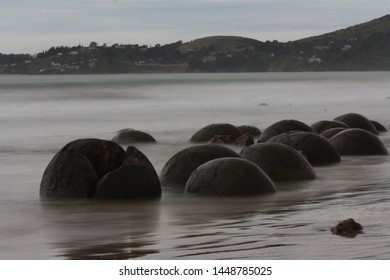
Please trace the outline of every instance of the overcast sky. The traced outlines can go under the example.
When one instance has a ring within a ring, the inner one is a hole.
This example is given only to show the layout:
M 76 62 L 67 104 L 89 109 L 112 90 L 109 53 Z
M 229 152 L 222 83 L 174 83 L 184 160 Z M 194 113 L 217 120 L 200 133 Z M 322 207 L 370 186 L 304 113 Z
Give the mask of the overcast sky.
M 216 35 L 235 35 L 253 38 L 263 41 L 269 40 L 288 41 L 321 34 L 371 20 L 390 13 L 390 0 L 244 0 L 53 0 L 0 0 L 0 53 L 36 53 L 54 46 L 88 45 L 92 41 L 111 45 L 115 43 L 156 45 L 174 42 L 181 40 L 185 42 L 202 37 Z

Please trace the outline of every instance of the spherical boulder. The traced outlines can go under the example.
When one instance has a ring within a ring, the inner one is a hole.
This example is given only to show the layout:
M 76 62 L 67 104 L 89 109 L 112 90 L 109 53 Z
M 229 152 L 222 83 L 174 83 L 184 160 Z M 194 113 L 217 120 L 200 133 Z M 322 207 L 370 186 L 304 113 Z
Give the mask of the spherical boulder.
M 341 155 L 388 155 L 388 152 L 386 148 L 379 138 L 375 135 L 363 129 L 355 129 L 348 129 L 338 133 L 331 138 L 330 142 Z
M 346 128 L 340 127 L 335 127 L 337 128 L 333 128 L 323 131 L 320 135 L 325 138 L 329 140 L 331 138 L 338 133 L 342 131 L 346 130 Z
M 190 141 L 193 142 L 207 142 L 211 140 L 214 136 L 225 136 L 226 141 L 229 143 L 234 143 L 239 136 L 241 135 L 241 131 L 235 126 L 230 124 L 224 123 L 219 123 L 217 124 L 211 124 L 199 130 L 191 137 Z
M 290 132 L 273 137 L 267 142 L 274 143 L 280 143 L 285 144 L 297 150 L 301 151 L 312 165 L 319 165 L 340 162 L 341 159 L 339 154 L 329 141 L 325 138 L 315 133 L 307 132 Z
M 224 146 L 213 144 L 203 144 L 186 148 L 178 152 L 168 160 L 162 169 L 160 175 L 161 185 L 170 185 L 174 186 L 183 187 L 194 170 L 199 166 L 211 160 L 219 158 L 230 157 L 240 157 L 237 153 L 230 149 Z
M 248 125 L 242 125 L 237 127 L 241 132 L 242 134 L 246 134 L 251 136 L 254 137 L 258 137 L 262 134 L 261 133 L 260 129 L 254 126 Z
M 192 173 L 185 186 L 185 192 L 215 196 L 256 195 L 275 192 L 276 190 L 274 183 L 258 166 L 248 160 L 237 158 L 220 158 L 208 162 L 200 166 Z
M 144 143 L 153 143 L 157 142 L 151 135 L 145 132 L 137 130 L 131 129 L 123 129 L 118 131 L 116 135 L 113 137 L 112 141 L 121 145 L 125 145 L 133 143 L 139 143 L 137 142 Z
M 142 197 L 154 197 L 159 196 L 161 192 L 158 177 L 151 163 L 140 151 L 133 147 L 129 147 L 126 153 L 118 144 L 111 141 L 96 139 L 80 139 L 71 142 L 59 151 L 52 159 L 44 172 L 40 186 L 40 196 L 43 198 L 66 199 L 90 199 L 94 198 L 103 199 L 121 198 Z M 125 184 L 127 188 L 123 187 Z
M 294 120 L 282 120 L 273 124 L 266 128 L 260 136 L 258 140 L 258 143 L 267 141 L 273 137 L 281 134 L 293 131 L 302 131 L 313 132 L 310 126 L 300 121 Z
M 314 170 L 310 164 L 304 156 L 296 150 L 286 145 L 278 143 L 259 143 L 246 148 L 241 151 L 241 156 L 246 159 L 251 161 L 257 165 L 271 177 L 274 181 L 291 180 L 311 180 L 317 178 Z
M 342 122 L 346 124 L 351 128 L 358 128 L 366 130 L 376 135 L 378 134 L 378 132 L 374 125 L 373 125 L 371 121 L 364 116 L 360 114 L 354 113 L 349 113 L 342 115 L 335 118 L 334 120 Z
M 342 122 L 333 120 L 334 121 L 326 120 L 321 120 L 323 121 L 319 121 L 311 125 L 311 127 L 315 133 L 321 134 L 323 132 L 330 129 L 335 128 L 349 128 L 349 126 Z
M 60 150 L 53 158 L 45 170 L 40 185 L 40 196 L 43 198 L 62 198 L 70 199 L 81 198 L 90 198 L 94 195 L 97 183 L 100 177 L 109 172 L 117 168 L 121 165 L 125 152 L 119 145 L 113 142 L 99 139 L 79 139 L 69 143 Z
M 387 132 L 387 130 L 384 125 L 379 122 L 375 120 L 371 120 L 371 122 L 377 130 L 379 132 Z
M 125 157 L 122 166 L 118 169 L 110 172 L 101 178 L 97 185 L 94 197 L 96 199 L 118 199 L 141 198 L 161 197 L 161 188 L 158 176 L 153 166 L 145 155 L 135 147 L 130 146 L 127 149 Z

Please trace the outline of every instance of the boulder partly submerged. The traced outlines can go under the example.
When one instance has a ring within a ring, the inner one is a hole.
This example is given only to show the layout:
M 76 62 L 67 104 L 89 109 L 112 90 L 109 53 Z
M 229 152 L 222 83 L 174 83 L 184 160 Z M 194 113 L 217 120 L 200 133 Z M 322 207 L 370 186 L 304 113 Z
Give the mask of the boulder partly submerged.
M 197 131 L 190 139 L 191 142 L 208 142 L 216 136 L 220 137 L 224 136 L 225 140 L 226 138 L 226 143 L 233 143 L 237 140 L 236 139 L 240 137 L 242 133 L 241 132 L 237 127 L 231 124 L 225 123 L 219 123 L 215 124 L 211 124 L 204 127 Z
M 286 133 L 293 131 L 302 131 L 313 132 L 312 128 L 306 124 L 300 121 L 296 120 L 292 120 L 288 119 L 289 120 L 282 120 L 275 123 L 271 125 L 264 130 L 260 136 L 258 140 L 258 143 L 267 141 L 273 137 L 281 134 Z
M 131 129 L 123 129 L 118 131 L 116 135 L 113 137 L 112 141 L 121 145 L 126 145 L 134 143 L 153 143 L 158 142 L 151 135 L 145 132 L 137 130 Z
M 369 119 L 362 115 L 357 113 L 349 113 L 338 116 L 334 120 L 342 122 L 349 126 L 351 128 L 358 128 L 366 130 L 376 135 L 378 135 L 378 131 L 377 130 L 373 124 Z
M 53 158 L 48 165 L 43 175 L 40 186 L 40 194 L 41 198 L 58 199 L 92 199 L 96 197 L 98 184 L 105 186 L 99 192 L 99 199 L 126 198 L 130 198 L 128 191 L 123 188 L 117 186 L 116 183 L 120 182 L 133 189 L 137 189 L 137 193 L 143 193 L 148 188 L 138 183 L 132 183 L 151 180 L 159 185 L 158 177 L 153 167 L 149 161 L 140 151 L 133 147 L 129 147 L 126 153 L 121 146 L 111 141 L 96 139 L 80 139 L 71 142 L 59 151 Z M 157 190 L 152 194 L 147 192 L 141 197 L 155 197 L 159 195 Z M 133 177 L 127 176 L 123 176 L 123 169 L 133 173 Z M 148 168 L 148 172 L 139 171 Z M 136 171 L 129 171 L 130 169 L 134 169 Z
M 350 127 L 346 124 L 342 122 L 333 120 L 322 120 L 312 124 L 311 127 L 315 133 L 321 134 L 322 133 L 327 130 L 334 128 L 344 128 L 346 129 Z
M 341 161 L 340 155 L 337 151 L 327 139 L 315 133 L 307 132 L 290 132 L 273 137 L 267 142 L 274 143 L 280 143 L 285 144 L 299 151 L 301 151 L 312 165 L 319 165 L 336 163 Z
M 310 163 L 307 160 L 302 154 L 288 145 L 277 143 L 259 143 L 246 148 L 241 151 L 241 155 L 242 157 L 251 161 L 257 165 L 263 170 L 275 181 L 292 180 L 296 181 L 299 180 L 311 180 L 316 178 L 316 174 Z
M 258 195 L 275 192 L 276 188 L 273 182 L 266 173 L 253 163 L 245 159 L 235 158 L 220 158 L 208 162 L 200 166 L 192 173 L 185 186 L 185 192 L 190 193 L 201 194 L 211 196 L 228 196 L 251 195 Z
M 201 165 L 207 162 L 218 158 L 231 157 L 240 157 L 236 152 L 227 147 L 215 144 L 203 144 L 201 145 L 197 145 L 186 148 L 178 152 L 169 159 L 164 166 L 160 174 L 160 178 L 162 185 L 167 185 L 176 186 L 183 188 L 187 181 L 190 176 L 195 169 Z
M 354 128 L 355 129 L 348 129 L 340 132 L 332 137 L 329 141 L 341 155 L 388 155 L 388 152 L 385 146 L 379 138 L 375 135 L 367 130 Z

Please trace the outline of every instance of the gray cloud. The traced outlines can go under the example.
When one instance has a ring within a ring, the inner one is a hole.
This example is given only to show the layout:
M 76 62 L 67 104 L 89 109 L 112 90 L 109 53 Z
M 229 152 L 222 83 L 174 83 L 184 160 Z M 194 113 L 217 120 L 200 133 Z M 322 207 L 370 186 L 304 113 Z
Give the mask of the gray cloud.
M 389 1 L 377 0 L 364 1 L 360 0 L 311 0 L 258 0 L 165 0 L 69 0 L 65 1 L 49 0 L 12 0 L 2 4 L 0 11 L 0 35 L 1 41 L 0 52 L 36 52 L 57 45 L 87 44 L 92 40 L 110 43 L 139 43 L 146 44 L 167 43 L 179 40 L 187 41 L 208 35 L 238 35 L 252 37 L 261 40 L 273 40 L 286 41 L 331 31 L 385 15 L 390 9 Z

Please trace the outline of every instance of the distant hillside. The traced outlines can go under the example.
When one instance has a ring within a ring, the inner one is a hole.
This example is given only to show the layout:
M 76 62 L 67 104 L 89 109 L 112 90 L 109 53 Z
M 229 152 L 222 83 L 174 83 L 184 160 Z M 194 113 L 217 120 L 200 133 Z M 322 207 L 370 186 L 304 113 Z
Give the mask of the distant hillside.
M 248 47 L 252 46 L 258 43 L 258 41 L 250 38 L 241 37 L 233 36 L 209 36 L 211 37 L 200 38 L 184 44 L 179 47 L 179 49 L 182 53 L 186 53 L 195 51 L 199 51 L 205 48 L 214 51 L 224 52 L 229 51 L 234 51 L 242 49 Z
M 165 45 L 145 46 L 124 44 L 102 45 L 93 42 L 88 46 L 62 47 L 53 47 L 34 56 L 23 54 L 0 55 L 0 74 L 89 74 L 112 73 L 158 73 L 189 72 L 218 72 L 307 71 L 357 71 L 390 70 L 390 14 L 386 16 L 361 24 L 321 35 L 284 43 L 276 41 L 269 41 L 263 42 L 253 39 L 235 36 L 215 36 L 197 39 L 186 43 L 180 41 Z

